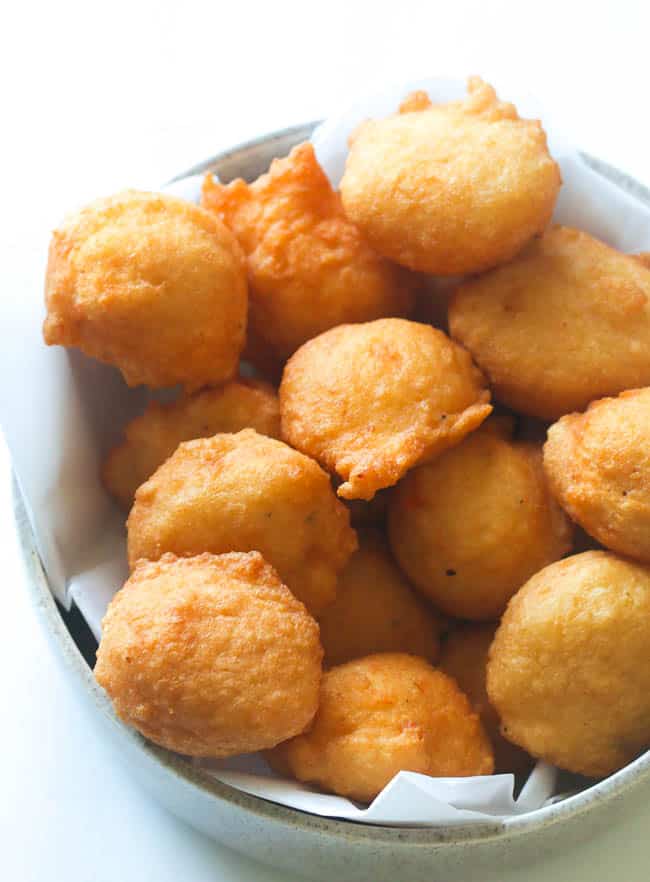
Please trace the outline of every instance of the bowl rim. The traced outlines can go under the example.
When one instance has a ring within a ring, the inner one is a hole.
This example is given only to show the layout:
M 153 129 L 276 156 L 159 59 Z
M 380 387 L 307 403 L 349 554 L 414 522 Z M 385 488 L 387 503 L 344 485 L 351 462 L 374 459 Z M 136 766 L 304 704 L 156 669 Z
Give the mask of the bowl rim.
M 134 750 L 141 752 L 181 785 L 199 790 L 202 794 L 241 809 L 265 821 L 326 834 L 342 840 L 355 839 L 367 844 L 382 842 L 397 847 L 447 847 L 476 844 L 519 837 L 588 814 L 605 801 L 610 801 L 650 780 L 650 750 L 614 774 L 561 801 L 525 814 L 482 824 L 447 825 L 439 827 L 386 826 L 326 817 L 287 807 L 247 793 L 216 780 L 187 760 L 149 742 L 118 719 L 106 694 L 96 682 L 91 669 L 83 658 L 58 609 L 40 558 L 18 477 L 13 473 L 13 502 L 16 530 L 26 572 L 29 592 L 48 636 L 76 681 L 90 697 L 96 709 L 130 743 Z M 253 155 L 261 147 L 286 151 L 296 144 L 309 138 L 320 121 L 313 121 L 266 134 L 229 148 L 177 175 L 170 183 L 228 166 Z M 650 189 L 611 165 L 587 153 L 581 152 L 581 156 L 592 169 L 634 197 L 650 206 Z

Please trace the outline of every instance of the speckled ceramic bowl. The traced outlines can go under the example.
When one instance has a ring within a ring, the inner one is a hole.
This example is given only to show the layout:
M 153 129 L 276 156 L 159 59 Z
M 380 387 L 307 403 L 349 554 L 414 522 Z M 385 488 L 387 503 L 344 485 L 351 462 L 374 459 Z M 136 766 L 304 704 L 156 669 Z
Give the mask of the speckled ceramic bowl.
M 524 816 L 478 826 L 419 829 L 380 827 L 321 818 L 251 796 L 209 778 L 176 756 L 149 743 L 117 719 L 105 694 L 96 684 L 91 671 L 57 609 L 40 562 L 17 484 L 15 490 L 16 518 L 34 603 L 57 651 L 77 684 L 80 696 L 95 707 L 98 721 L 135 777 L 172 812 L 211 837 L 248 856 L 303 877 L 350 882 L 473 882 L 504 867 L 534 862 L 539 856 L 565 849 L 624 818 L 626 812 L 650 798 L 650 752 L 616 774 L 559 803 Z M 251 180 L 267 169 L 271 158 L 285 155 L 291 147 L 310 136 L 313 123 L 273 134 L 228 151 L 187 171 L 181 178 L 214 169 L 224 182 L 238 176 Z M 590 157 L 584 157 L 595 170 L 650 206 L 650 192 L 618 171 Z

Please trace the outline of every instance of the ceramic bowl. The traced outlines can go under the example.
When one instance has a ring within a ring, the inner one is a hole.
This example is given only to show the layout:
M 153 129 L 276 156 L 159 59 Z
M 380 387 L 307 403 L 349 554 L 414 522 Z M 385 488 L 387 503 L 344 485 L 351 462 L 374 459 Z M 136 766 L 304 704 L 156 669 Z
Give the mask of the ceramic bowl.
M 108 699 L 97 683 L 55 604 L 36 547 L 17 484 L 14 491 L 16 519 L 34 604 L 56 649 L 77 686 L 80 699 L 90 702 L 106 735 L 115 744 L 115 754 L 160 802 L 189 824 L 231 848 L 300 877 L 351 882 L 470 882 L 495 873 L 507 866 L 525 865 L 550 852 L 563 850 L 623 817 L 638 802 L 650 798 L 650 752 L 644 755 L 614 775 L 558 803 L 523 816 L 481 825 L 418 829 L 375 826 L 323 818 L 284 807 L 244 793 L 211 779 L 174 754 L 152 745 L 117 719 Z M 225 183 L 238 175 L 250 181 L 266 170 L 272 158 L 285 155 L 292 146 L 310 137 L 314 123 L 275 133 L 227 151 L 187 171 L 177 179 L 214 170 Z M 620 172 L 587 155 L 584 159 L 598 172 L 650 206 L 650 192 Z

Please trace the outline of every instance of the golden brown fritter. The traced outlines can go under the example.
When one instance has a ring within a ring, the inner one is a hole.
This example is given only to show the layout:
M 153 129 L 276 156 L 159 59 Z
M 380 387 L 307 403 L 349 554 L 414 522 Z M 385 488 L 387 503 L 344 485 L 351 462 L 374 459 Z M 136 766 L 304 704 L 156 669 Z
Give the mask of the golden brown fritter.
M 443 777 L 490 775 L 493 770 L 492 749 L 477 714 L 473 712 L 467 699 L 452 680 L 422 659 L 399 653 L 383 653 L 355 660 L 334 668 L 323 675 L 319 708 L 309 731 L 280 745 L 268 755 L 272 765 L 280 771 L 335 793 L 368 803 L 402 770 Z
M 569 771 L 589 776 L 603 776 L 615 772 L 650 746 L 650 667 L 647 662 L 650 643 L 650 569 L 607 552 L 589 551 L 552 564 L 534 576 L 511 601 L 490 649 L 487 680 L 488 694 L 501 719 L 503 734 L 533 755 Z
M 435 461 L 410 472 L 393 491 L 388 519 L 391 547 L 398 562 L 413 584 L 445 613 L 459 618 L 494 621 L 502 614 L 511 596 L 538 570 L 567 553 L 571 547 L 571 525 L 548 491 L 543 473 L 541 445 L 511 441 L 501 421 L 489 422 Z
M 458 627 L 452 631 L 442 645 L 439 668 L 453 678 L 461 689 L 468 697 L 473 708 L 480 716 L 482 723 L 494 749 L 495 765 L 495 773 L 505 773 L 524 774 L 530 770 L 532 763 L 531 757 L 523 750 L 505 739 L 500 732 L 500 722 L 497 712 L 490 703 L 486 689 L 486 669 L 489 651 L 497 625 L 492 623 L 485 624 L 466 624 Z
M 567 415 L 549 429 L 547 442 L 544 448 L 544 464 L 551 490 L 567 513 L 599 542 L 617 552 L 650 564 L 650 387 L 622 393 L 618 398 L 607 398 L 592 403 L 586 412 Z
M 569 412 L 584 409 L 591 400 L 650 383 L 650 270 L 634 258 L 616 251 L 583 232 L 557 226 L 529 245 L 513 262 L 460 285 L 449 307 L 449 325 L 452 336 L 466 346 L 489 378 L 495 398 L 515 410 L 551 421 Z
M 357 546 L 356 535 L 349 525 L 349 514 L 332 489 L 328 476 L 314 461 L 280 442 L 247 429 L 235 434 L 222 434 L 181 444 L 173 454 L 136 493 L 134 505 L 127 521 L 129 562 L 132 568 L 140 558 L 155 560 L 166 552 L 184 555 L 258 550 L 278 572 L 283 581 L 313 614 L 317 614 L 335 599 L 338 575 Z
M 468 97 L 462 101 L 433 106 L 424 93 L 417 93 L 402 104 L 399 114 L 362 124 L 352 136 L 341 191 L 345 211 L 379 253 L 411 269 L 437 275 L 455 275 L 479 272 L 510 260 L 534 235 L 539 233 L 549 224 L 561 182 L 559 168 L 548 153 L 546 136 L 539 121 L 521 120 L 513 106 L 499 101 L 493 88 L 474 76 L 468 80 Z
M 280 399 L 283 436 L 291 445 L 313 457 L 344 480 L 337 493 L 345 499 L 371 499 L 377 490 L 393 485 L 412 467 L 436 456 L 457 443 L 480 424 L 491 411 L 486 383 L 467 352 L 442 332 L 421 324 L 399 319 L 386 319 L 364 324 L 339 326 L 306 343 L 287 363 L 280 389 Z
M 181 442 L 221 433 L 236 432 L 248 427 L 270 437 L 280 438 L 279 404 L 274 388 L 262 381 L 239 378 L 216 388 L 205 389 L 190 396 L 184 396 L 170 404 L 150 403 L 143 414 L 130 422 L 125 429 L 125 440 L 111 451 L 102 469 L 103 483 L 125 510 L 130 509 L 136 491 L 175 450 Z
M 318 702 L 322 652 L 317 624 L 256 551 L 245 554 L 203 555 L 183 559 L 167 553 L 158 562 L 142 562 L 112 601 L 104 619 L 94 675 L 112 699 L 117 715 L 152 741 L 174 751 L 195 756 L 221 757 L 268 748 L 304 730 L 313 718 Z
M 224 221 L 234 232 L 246 252 L 250 285 L 250 335 L 260 348 L 264 368 L 268 364 L 270 351 L 281 363 L 307 340 L 332 327 L 347 322 L 362 322 L 386 316 L 406 316 L 413 308 L 418 279 L 376 254 L 364 240 L 355 225 L 345 217 L 340 200 L 317 161 L 311 144 L 303 143 L 294 148 L 287 158 L 273 160 L 269 172 L 250 185 L 239 179 L 224 187 L 207 176 L 203 190 L 203 205 Z M 248 345 L 247 354 L 257 364 L 253 345 Z
M 119 368 L 130 387 L 143 383 L 156 388 L 183 384 L 188 391 L 227 380 L 235 374 L 245 338 L 247 306 L 247 284 L 243 254 L 232 233 L 217 217 L 188 202 L 168 195 L 128 191 L 97 201 L 68 218 L 52 237 L 46 279 L 47 316 L 43 331 L 46 343 L 80 348 L 85 354 Z
M 337 665 L 352 659 L 379 652 L 405 652 L 435 662 L 439 654 L 439 634 L 440 624 L 435 615 L 417 596 L 392 559 L 383 535 L 377 529 L 359 532 L 359 546 L 340 575 L 336 600 L 319 617 L 321 636 L 328 666 Z

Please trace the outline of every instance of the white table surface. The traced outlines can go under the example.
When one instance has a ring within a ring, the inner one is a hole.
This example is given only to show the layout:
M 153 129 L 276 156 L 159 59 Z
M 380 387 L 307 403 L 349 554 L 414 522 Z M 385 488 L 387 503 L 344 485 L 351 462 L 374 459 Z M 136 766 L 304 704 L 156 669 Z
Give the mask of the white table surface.
M 0 142 L 0 297 L 40 296 L 44 259 L 50 229 L 69 207 L 124 186 L 151 187 L 224 147 L 269 130 L 322 116 L 355 93 L 394 79 L 438 73 L 480 73 L 488 79 L 524 84 L 562 117 L 574 142 L 649 183 L 647 43 L 650 21 L 647 2 L 586 3 L 424 2 L 379 2 L 277 3 L 115 2 L 99 4 L 65 2 L 13 4 L 0 25 L 0 90 L 4 134 Z M 0 441 L 0 552 L 5 600 L 0 625 L 0 754 L 3 764 L 0 805 L 1 877 L 12 882 L 100 882 L 292 880 L 248 862 L 196 833 L 158 807 L 130 781 L 71 688 L 30 607 L 11 523 L 8 456 Z M 553 856 L 524 873 L 527 882 L 640 881 L 650 878 L 650 807 L 632 805 L 623 821 L 593 842 Z M 525 878 L 522 872 L 499 876 L 493 882 Z

